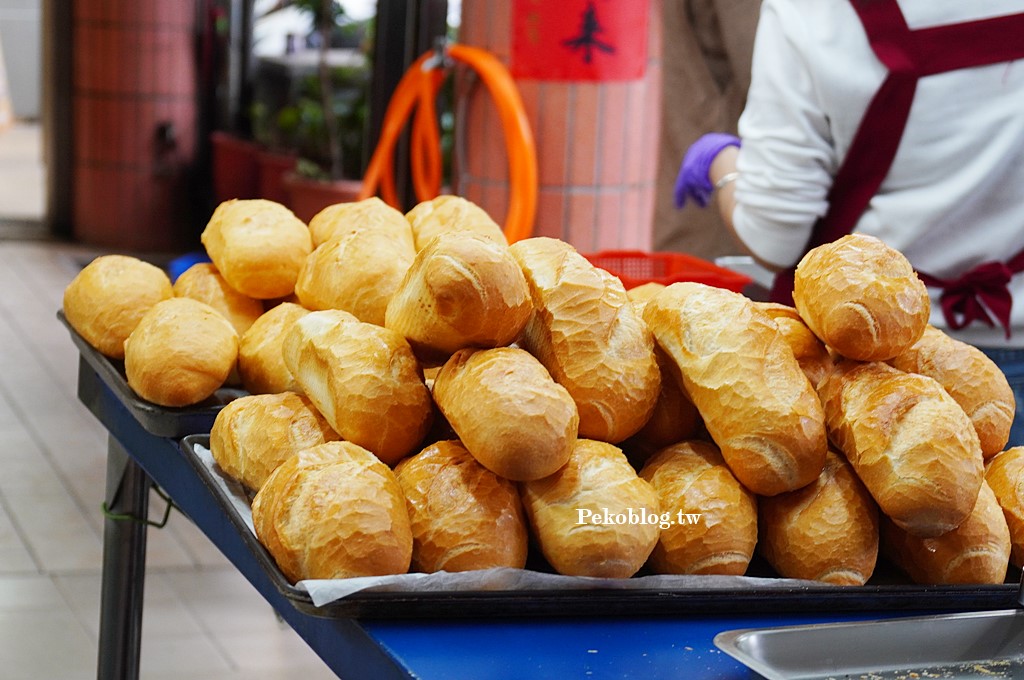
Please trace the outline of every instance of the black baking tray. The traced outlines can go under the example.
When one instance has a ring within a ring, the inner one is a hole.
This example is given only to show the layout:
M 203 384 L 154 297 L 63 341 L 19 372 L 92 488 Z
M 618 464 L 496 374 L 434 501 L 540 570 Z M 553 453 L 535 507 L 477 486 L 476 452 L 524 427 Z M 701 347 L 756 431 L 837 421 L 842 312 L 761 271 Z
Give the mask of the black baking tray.
M 209 432 L 218 413 L 229 401 L 248 393 L 244 390 L 227 387 L 220 388 L 209 398 L 195 405 L 179 408 L 163 407 L 143 399 L 128 385 L 123 361 L 107 357 L 94 348 L 70 325 L 62 311 L 58 311 L 57 317 L 67 329 L 80 354 L 81 360 L 88 364 L 100 377 L 103 383 L 111 389 L 144 429 L 155 436 L 177 439 L 189 434 Z
M 796 580 L 775 578 L 771 588 L 750 586 L 674 589 L 592 589 L 431 592 L 359 592 L 321 607 L 314 604 L 308 593 L 289 582 L 237 512 L 212 471 L 196 454 L 195 446 L 209 447 L 209 436 L 198 434 L 182 438 L 180 448 L 197 476 L 202 480 L 251 552 L 254 563 L 237 567 L 262 570 L 274 585 L 298 610 L 313 616 L 337 618 L 427 618 L 563 616 L 621 616 L 694 615 L 781 612 L 928 611 L 975 611 L 1012 608 L 1017 602 L 1019 570 L 1011 570 L 1006 584 L 988 585 L 924 586 L 907 584 L 902 577 L 880 568 L 878 582 L 856 587 L 808 586 Z M 551 573 L 551 568 L 532 555 L 527 568 Z M 752 564 L 751 576 L 772 576 L 765 566 Z

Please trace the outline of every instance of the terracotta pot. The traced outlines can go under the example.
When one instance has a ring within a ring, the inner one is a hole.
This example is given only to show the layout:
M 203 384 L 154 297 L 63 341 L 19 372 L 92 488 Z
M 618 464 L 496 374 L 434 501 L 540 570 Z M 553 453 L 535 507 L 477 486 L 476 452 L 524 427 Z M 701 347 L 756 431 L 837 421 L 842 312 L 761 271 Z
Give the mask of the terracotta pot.
M 287 204 L 298 218 L 308 223 L 318 212 L 331 205 L 344 202 L 356 201 L 362 188 L 362 181 L 354 180 L 323 181 L 306 178 L 293 172 L 285 173 L 284 181 L 288 197 Z
M 258 197 L 284 204 L 288 203 L 288 193 L 285 187 L 284 176 L 295 168 L 297 157 L 294 153 L 286 153 L 261 150 L 257 154 L 258 170 Z
M 259 150 L 256 144 L 226 132 L 216 131 L 211 133 L 213 177 L 213 187 L 216 200 L 220 202 L 231 199 L 250 199 L 260 197 L 260 173 L 258 160 Z

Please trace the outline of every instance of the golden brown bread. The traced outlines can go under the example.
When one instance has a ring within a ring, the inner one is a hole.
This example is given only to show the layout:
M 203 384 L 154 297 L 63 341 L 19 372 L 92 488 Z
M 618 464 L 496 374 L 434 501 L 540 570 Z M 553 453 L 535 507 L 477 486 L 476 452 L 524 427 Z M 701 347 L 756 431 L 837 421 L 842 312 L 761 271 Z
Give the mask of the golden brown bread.
M 840 455 L 830 450 L 823 472 L 816 481 L 802 489 L 759 500 L 759 550 L 780 576 L 826 582 L 835 585 L 864 585 L 875 569 L 879 546 L 879 520 L 877 506 L 849 463 Z
M 830 370 L 833 360 L 826 346 L 805 324 L 794 307 L 770 302 L 757 302 L 758 306 L 767 313 L 776 323 L 785 340 L 790 346 L 798 363 L 814 388 Z
M 284 338 L 282 350 L 286 366 L 302 389 L 340 436 L 371 451 L 387 464 L 392 465 L 419 447 L 432 422 L 433 406 L 419 366 L 407 342 L 397 333 L 381 327 L 361 322 L 339 309 L 309 313 L 298 320 Z
M 996 364 L 977 348 L 952 338 L 938 328 L 928 326 L 919 341 L 889 362 L 895 368 L 908 372 L 926 375 L 937 380 L 966 412 L 979 436 L 983 457 L 988 458 L 1003 450 L 1008 441 L 1015 410 L 1015 398 L 1005 376 Z
M 507 245 L 507 241 L 500 227 L 483 209 L 465 198 L 451 195 L 442 195 L 430 200 L 421 202 L 411 209 L 405 216 L 414 234 L 416 250 L 422 250 L 439 234 L 453 232 L 471 232 L 499 244 Z
M 580 439 L 576 443 L 567 464 L 554 474 L 539 480 L 525 482 L 520 485 L 523 502 L 531 528 L 544 556 L 556 571 L 564 575 L 622 578 L 631 577 L 642 567 L 658 542 L 661 517 L 658 495 L 649 483 L 639 478 L 620 449 L 609 443 Z
M 1014 566 L 1020 567 L 1024 566 L 1024 447 L 1012 447 L 990 459 L 987 463 L 985 477 L 987 483 L 994 493 L 1007 523 L 1011 541 L 1011 561 Z
M 270 476 L 253 501 L 252 512 L 256 535 L 274 558 L 284 575 L 292 582 L 307 579 L 332 579 L 407 573 L 409 568 L 413 543 L 404 496 L 392 471 L 371 453 L 350 442 L 335 441 L 308 448 L 288 458 Z
M 757 499 L 739 483 L 728 468 L 717 447 L 710 442 L 690 441 L 664 448 L 647 461 L 639 476 L 649 482 L 659 495 L 662 514 L 668 513 L 669 526 L 662 525 L 660 538 L 649 559 L 649 564 L 656 573 L 677 574 L 745 574 L 753 554 L 758 536 Z
M 197 263 L 181 274 L 173 284 L 174 294 L 179 297 L 188 297 L 208 304 L 224 316 L 232 325 L 240 337 L 263 314 L 264 309 L 262 301 L 251 298 L 231 288 L 212 263 Z
M 68 323 L 94 348 L 104 355 L 116 359 L 124 358 L 124 342 L 147 311 L 158 302 L 173 297 L 171 280 L 163 270 L 134 257 L 119 255 L 104 255 L 96 258 L 83 268 L 66 287 L 63 297 L 63 310 Z
M 914 582 L 922 584 L 999 584 L 1005 581 L 1011 548 L 1009 533 L 1005 519 L 993 492 L 987 483 L 983 483 L 979 492 L 977 502 L 969 516 L 955 529 L 940 536 L 929 538 L 914 537 L 886 518 L 882 519 L 882 554 L 906 572 Z
M 231 324 L 209 305 L 189 298 L 170 298 L 154 305 L 143 317 L 125 342 L 125 368 L 128 385 L 142 398 L 162 406 L 180 407 L 199 403 L 212 395 L 225 382 L 236 363 L 238 348 L 238 336 Z
M 514 483 L 497 475 L 480 465 L 458 441 L 441 441 L 400 462 L 394 470 L 406 498 L 413 538 L 412 569 L 428 573 L 442 571 L 453 572 L 501 567 L 524 568 L 526 560 L 528 544 L 527 528 L 518 490 Z
M 667 286 L 664 284 L 652 281 L 639 285 L 627 290 L 626 294 L 628 298 L 633 305 L 638 315 L 642 317 L 643 310 L 647 302 L 655 296 Z
M 616 443 L 636 433 L 650 418 L 660 390 L 660 375 L 654 354 L 653 338 L 627 297 L 621 282 L 609 273 L 592 265 L 570 245 L 552 238 L 538 237 L 519 241 L 510 248 L 525 272 L 536 312 L 527 325 L 519 343 L 538 358 L 556 380 L 568 390 L 580 410 L 580 436 Z
M 921 375 L 905 373 L 880 362 L 861 363 L 842 359 L 822 382 L 819 391 L 825 411 L 830 440 L 844 453 L 883 512 L 905 530 L 921 537 L 937 536 L 955 528 L 971 513 L 983 478 L 983 462 L 977 434 L 963 410 L 935 380 Z
M 566 390 L 555 382 L 540 363 L 526 351 L 515 348 L 497 348 L 488 350 L 461 350 L 453 355 L 435 377 L 432 394 L 438 407 L 469 452 L 486 468 L 499 475 L 516 481 L 538 479 L 553 473 L 566 463 L 577 437 L 578 415 L 576 406 Z
M 270 299 L 284 297 L 292 293 L 301 267 L 312 250 L 312 243 L 308 227 L 283 205 L 264 199 L 231 200 L 219 204 L 202 233 L 201 240 L 215 266 L 231 287 L 243 294 L 256 299 Z
M 351 313 L 362 321 L 383 326 L 388 303 L 401 283 L 415 256 L 415 251 L 385 231 L 368 228 L 362 228 L 342 233 L 318 246 L 304 262 L 294 291 L 304 307 L 311 310 L 340 309 Z
M 659 346 L 672 358 L 677 379 L 699 412 L 710 435 L 722 451 L 724 459 L 740 482 L 753 492 L 769 496 L 799 488 L 815 480 L 823 469 L 827 448 L 823 411 L 819 400 L 775 322 L 753 302 L 736 293 L 698 283 L 686 282 L 672 284 L 648 302 L 643 315 Z
M 276 394 L 246 395 L 230 401 L 217 415 L 210 433 L 210 450 L 217 463 L 226 474 L 253 491 L 258 491 L 278 465 L 296 452 L 339 438 L 327 422 L 306 397 L 290 392 Z
M 412 229 L 402 212 L 388 205 L 377 196 L 359 201 L 340 203 L 326 207 L 309 220 L 309 228 L 314 248 L 345 233 L 357 230 L 367 229 L 385 234 L 403 249 L 415 251 Z
M 385 326 L 405 336 L 418 352 L 448 356 L 457 350 L 468 347 L 497 347 L 507 345 L 516 339 L 529 319 L 532 309 L 529 293 L 523 273 L 505 244 L 491 241 L 474 233 L 443 233 L 418 252 L 404 279 L 387 306 Z
M 672 361 L 661 348 L 656 346 L 655 355 L 661 377 L 659 394 L 650 418 L 638 432 L 628 440 L 630 449 L 631 460 L 637 460 L 634 455 L 644 459 L 648 456 L 665 447 L 692 438 L 697 432 L 701 425 L 699 413 L 678 382 L 675 373 L 672 369 Z
M 310 312 L 296 303 L 283 302 L 276 305 L 259 317 L 247 331 L 241 336 L 239 346 L 238 371 L 243 387 L 252 394 L 282 392 L 287 391 L 302 392 L 285 364 L 282 349 L 284 336 L 299 319 Z
M 875 237 L 859 234 L 852 234 L 811 250 L 799 262 L 795 272 L 793 298 L 802 319 L 817 336 L 843 356 L 864 361 L 884 361 L 897 356 L 919 339 L 929 319 L 930 302 L 927 290 L 905 257 Z

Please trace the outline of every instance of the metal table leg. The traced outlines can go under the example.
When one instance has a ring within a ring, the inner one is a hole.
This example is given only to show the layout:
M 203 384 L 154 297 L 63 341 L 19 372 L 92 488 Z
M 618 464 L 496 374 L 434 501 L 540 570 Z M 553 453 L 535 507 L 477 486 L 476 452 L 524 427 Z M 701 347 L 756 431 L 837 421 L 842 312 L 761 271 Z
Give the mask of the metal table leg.
M 146 547 L 149 492 L 152 482 L 146 473 L 127 453 L 112 435 L 108 444 L 106 492 L 107 517 L 105 521 L 97 680 L 136 680 L 139 676 Z

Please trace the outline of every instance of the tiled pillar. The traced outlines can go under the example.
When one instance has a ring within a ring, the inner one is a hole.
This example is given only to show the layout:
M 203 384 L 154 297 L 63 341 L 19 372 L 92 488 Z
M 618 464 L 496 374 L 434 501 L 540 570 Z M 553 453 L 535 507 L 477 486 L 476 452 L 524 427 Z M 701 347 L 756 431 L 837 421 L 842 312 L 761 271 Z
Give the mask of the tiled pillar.
M 195 3 L 161 0 L 75 0 L 73 23 L 73 141 L 73 232 L 76 239 L 94 245 L 125 250 L 172 251 L 188 243 L 189 217 L 194 209 L 188 183 L 195 157 L 197 118 L 196 90 L 197 70 L 194 53 Z
M 661 92 L 661 0 L 635 0 L 637 5 L 647 4 L 646 52 L 640 77 L 606 81 L 556 80 L 517 77 L 516 81 L 535 137 L 538 152 L 539 196 L 534 235 L 558 237 L 571 243 L 583 253 L 607 249 L 651 250 Z M 484 207 L 500 223 L 504 218 L 508 200 L 507 159 L 499 119 L 485 89 L 465 74 L 458 81 L 460 103 L 456 121 L 461 148 L 456 157 L 456 192 Z M 477 0 L 462 3 L 461 43 L 485 48 L 500 58 L 514 73 L 513 11 L 527 11 L 538 0 Z M 589 2 L 599 12 L 609 6 L 606 0 Z M 547 7 L 559 5 L 545 0 Z M 579 13 L 578 7 L 565 10 Z

